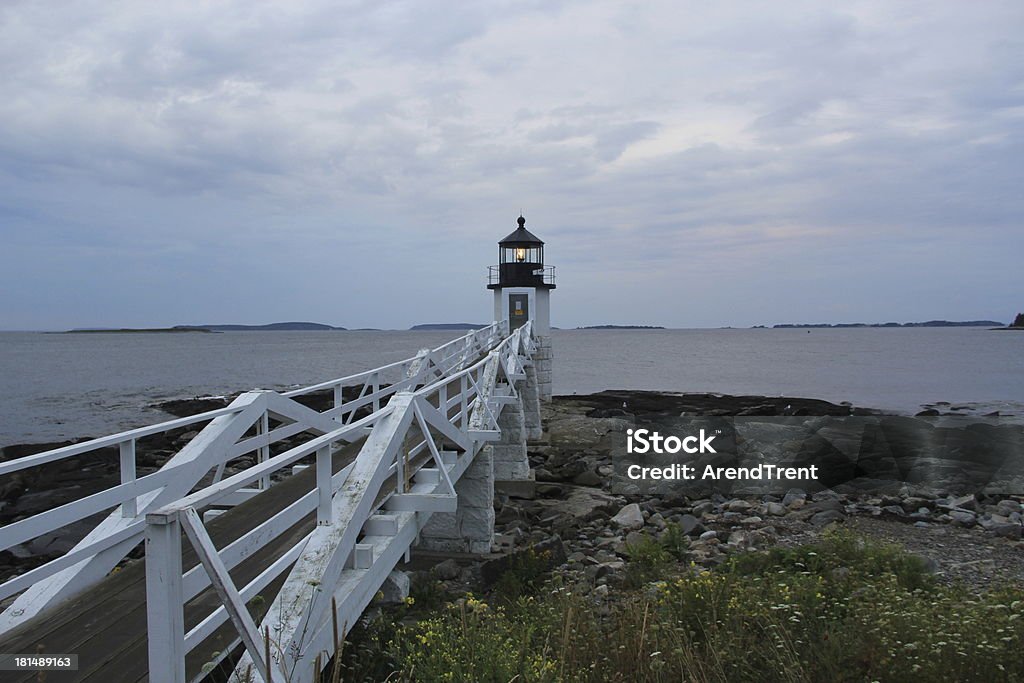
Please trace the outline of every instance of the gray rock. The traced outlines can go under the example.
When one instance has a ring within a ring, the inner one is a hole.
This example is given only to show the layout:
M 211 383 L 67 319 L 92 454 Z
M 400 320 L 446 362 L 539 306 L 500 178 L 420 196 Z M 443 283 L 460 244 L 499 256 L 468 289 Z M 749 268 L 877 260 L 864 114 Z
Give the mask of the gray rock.
M 15 558 L 23 560 L 33 558 L 35 555 L 29 548 L 22 544 L 19 544 L 7 549 Z
M 396 604 L 402 601 L 409 596 L 410 590 L 410 576 L 405 572 L 396 570 L 391 572 L 380 588 L 383 595 L 382 601 L 387 604 Z
M 574 488 L 566 500 L 559 503 L 559 509 L 574 518 L 580 520 L 587 520 L 597 515 L 600 511 L 613 509 L 621 500 L 599 490 Z
M 770 502 L 766 504 L 766 514 L 774 516 L 784 516 L 787 512 L 787 508 L 783 504 L 776 502 Z
M 969 494 L 964 496 L 952 498 L 948 501 L 948 506 L 951 508 L 959 508 L 969 510 L 976 510 L 976 500 L 974 494 Z
M 1008 522 L 1006 523 L 996 523 L 990 528 L 990 532 L 994 535 L 1015 540 L 1021 539 L 1022 535 L 1022 525 L 1017 523 Z
M 691 536 L 698 535 L 704 531 L 704 526 L 700 520 L 691 514 L 683 514 L 679 522 L 680 530 L 685 534 Z
M 823 526 L 832 523 L 845 521 L 845 516 L 841 511 L 831 509 L 818 512 L 812 516 L 810 520 L 811 524 L 818 526 Z
M 1015 501 L 1007 499 L 1003 499 L 997 503 L 996 507 L 1001 514 L 1008 516 L 1014 513 L 1021 513 L 1021 504 Z
M 792 504 L 796 501 L 804 501 L 806 498 L 806 494 L 802 489 L 796 488 L 791 488 L 785 495 L 782 500 L 782 504 L 787 507 L 792 507 Z
M 816 499 L 809 507 L 810 510 L 821 511 L 831 510 L 841 512 L 845 512 L 845 506 L 840 499 L 831 497 Z
M 751 509 L 752 505 L 747 501 L 740 499 L 734 499 L 728 503 L 727 508 L 730 512 L 745 512 Z
M 630 531 L 625 538 L 625 546 L 630 547 L 635 547 L 643 544 L 648 538 L 647 534 L 641 531 Z
M 574 477 L 572 481 L 576 484 L 584 486 L 599 486 L 604 482 L 604 478 L 592 470 L 587 470 Z
M 911 513 L 917 510 L 921 507 L 930 505 L 930 501 L 926 499 L 918 497 L 908 497 L 901 501 L 901 505 L 906 512 Z
M 976 522 L 976 518 L 974 514 L 970 512 L 961 510 L 953 510 L 949 515 L 953 524 L 964 527 L 970 527 L 974 526 Z
M 614 525 L 626 529 L 638 529 L 644 526 L 644 519 L 642 513 L 638 504 L 633 503 L 623 507 L 611 520 Z
M 433 571 L 437 578 L 443 580 L 454 580 L 460 575 L 461 569 L 457 562 L 453 559 L 447 559 L 434 566 Z
M 692 509 L 692 514 L 698 517 L 700 517 L 713 511 L 716 505 L 710 501 L 704 500 L 706 501 L 701 501 L 695 504 Z
M 750 548 L 754 546 L 757 538 L 752 532 L 742 531 L 733 531 L 730 535 L 727 541 L 728 545 L 740 548 Z
M 712 539 L 717 539 L 718 532 L 714 530 L 710 530 L 704 532 L 700 534 L 699 539 L 705 541 Z

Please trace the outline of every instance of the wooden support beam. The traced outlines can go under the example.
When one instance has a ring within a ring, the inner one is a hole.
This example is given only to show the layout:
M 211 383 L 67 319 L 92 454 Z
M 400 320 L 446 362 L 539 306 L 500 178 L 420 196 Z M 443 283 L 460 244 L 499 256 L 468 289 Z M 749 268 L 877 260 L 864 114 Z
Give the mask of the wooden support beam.
M 261 656 L 264 644 L 257 628 L 227 570 L 196 512 L 193 508 L 188 508 L 180 515 L 180 522 L 208 575 L 216 592 L 227 612 L 247 651 L 253 658 L 253 662 L 262 679 L 267 683 L 272 683 L 279 679 L 269 667 L 270 663 Z

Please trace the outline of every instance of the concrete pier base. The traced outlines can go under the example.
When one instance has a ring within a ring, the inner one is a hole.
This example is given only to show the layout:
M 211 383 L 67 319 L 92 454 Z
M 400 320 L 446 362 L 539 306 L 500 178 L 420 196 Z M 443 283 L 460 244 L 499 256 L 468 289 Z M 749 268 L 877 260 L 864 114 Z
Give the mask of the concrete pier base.
M 536 337 L 537 350 L 533 357 L 534 365 L 536 370 L 538 393 L 540 401 L 549 402 L 552 397 L 552 373 L 553 351 L 550 335 Z
M 494 529 L 494 498 L 496 481 L 519 481 L 532 483 L 526 444 L 527 437 L 526 412 L 521 399 L 504 406 L 498 419 L 501 436 L 499 441 L 484 446 L 475 458 L 473 463 L 455 485 L 459 505 L 454 513 L 434 513 L 420 534 L 420 544 L 423 549 L 455 552 L 490 553 Z M 539 401 L 537 405 L 536 418 L 539 422 Z
M 517 387 L 522 404 L 524 415 L 524 423 L 526 431 L 526 440 L 531 441 L 541 440 L 543 434 L 540 410 L 539 388 L 537 382 L 537 371 L 535 366 L 531 361 L 525 368 L 527 378 L 519 383 Z
M 429 550 L 483 554 L 490 551 L 493 537 L 495 516 L 493 504 L 494 488 L 494 471 L 491 445 L 487 445 L 479 452 L 470 466 L 455 485 L 458 501 L 457 511 L 453 513 L 434 513 L 420 533 L 420 547 Z
M 528 478 L 530 471 L 526 445 L 527 432 L 526 427 L 525 412 L 521 400 L 505 406 L 498 419 L 498 425 L 501 432 L 501 440 L 489 445 L 494 465 L 494 478 L 498 480 L 522 480 Z

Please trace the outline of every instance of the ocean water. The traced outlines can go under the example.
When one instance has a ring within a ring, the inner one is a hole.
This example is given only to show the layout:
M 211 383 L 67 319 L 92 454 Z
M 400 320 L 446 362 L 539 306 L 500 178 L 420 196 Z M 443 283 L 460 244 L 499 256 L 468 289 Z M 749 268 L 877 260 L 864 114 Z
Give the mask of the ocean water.
M 980 328 L 859 328 L 799 330 L 783 329 L 659 330 L 554 330 L 554 390 L 556 394 L 588 393 L 610 388 L 800 396 L 911 413 L 924 404 L 945 401 L 983 412 L 1024 415 L 1024 333 L 991 331 Z M 169 419 L 151 404 L 174 398 L 227 394 L 253 388 L 284 390 L 343 376 L 401 359 L 459 336 L 458 332 L 370 331 L 322 332 L 231 332 L 220 334 L 90 334 L 0 333 L 0 445 L 100 435 Z

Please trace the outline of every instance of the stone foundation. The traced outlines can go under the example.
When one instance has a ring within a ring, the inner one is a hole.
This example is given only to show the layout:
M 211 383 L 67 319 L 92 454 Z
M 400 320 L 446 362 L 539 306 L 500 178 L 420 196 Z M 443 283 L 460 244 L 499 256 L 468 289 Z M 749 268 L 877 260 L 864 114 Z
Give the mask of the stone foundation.
M 526 447 L 527 434 L 524 411 L 521 400 L 504 406 L 497 423 L 501 433 L 500 441 L 487 445 L 486 449 L 490 449 L 494 467 L 494 478 L 498 480 L 520 480 L 528 478 L 530 470 Z
M 550 336 L 537 336 L 536 341 L 537 350 L 532 360 L 536 371 L 538 394 L 540 401 L 550 402 L 552 397 L 552 373 L 553 351 Z
M 525 381 L 521 381 L 517 387 L 523 407 L 526 436 L 527 441 L 539 441 L 543 435 L 540 408 L 540 402 L 537 381 L 537 373 L 536 368 L 531 362 L 525 369 L 527 377 Z
M 493 507 L 494 473 L 491 445 L 487 445 L 477 454 L 473 462 L 455 485 L 458 501 L 458 507 L 455 513 L 434 513 L 420 533 L 420 546 L 426 549 L 453 552 L 466 552 L 480 554 L 490 552 L 493 537 L 495 516 Z
M 497 421 L 501 436 L 499 441 L 485 445 L 476 456 L 473 463 L 454 486 L 459 500 L 455 513 L 434 513 L 420 533 L 420 546 L 429 550 L 452 552 L 487 553 L 491 550 L 494 528 L 494 496 L 495 480 L 512 482 L 532 480 L 526 445 L 527 439 L 536 440 L 542 437 L 540 401 L 551 401 L 551 350 L 550 337 L 539 337 L 537 351 L 532 363 L 526 366 L 526 379 L 519 382 L 516 388 L 520 399 L 503 407 Z

